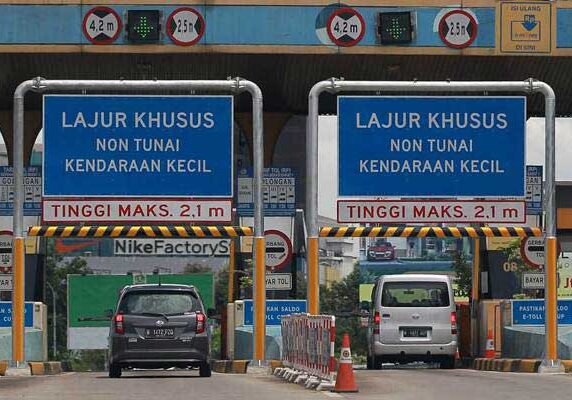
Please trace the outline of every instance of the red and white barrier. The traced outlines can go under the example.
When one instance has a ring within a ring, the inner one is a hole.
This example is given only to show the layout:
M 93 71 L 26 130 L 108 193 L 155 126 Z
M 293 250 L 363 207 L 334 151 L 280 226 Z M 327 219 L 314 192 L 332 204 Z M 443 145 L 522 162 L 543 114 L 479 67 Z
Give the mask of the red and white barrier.
M 320 384 L 323 379 L 332 384 L 335 380 L 335 365 L 334 354 L 335 332 L 335 316 L 325 315 L 292 314 L 282 317 L 281 323 L 282 329 L 282 361 L 287 368 L 279 372 L 289 379 L 295 379 L 298 383 L 304 380 L 310 384 Z

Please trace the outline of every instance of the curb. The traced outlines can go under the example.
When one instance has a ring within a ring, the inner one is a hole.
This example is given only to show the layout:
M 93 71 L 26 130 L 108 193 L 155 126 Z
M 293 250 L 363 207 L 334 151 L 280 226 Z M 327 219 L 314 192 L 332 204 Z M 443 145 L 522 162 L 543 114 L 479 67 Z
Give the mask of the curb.
M 62 369 L 61 362 L 29 362 L 28 364 L 30 368 L 31 375 L 52 375 L 61 374 L 63 370 Z
M 0 361 L 0 376 L 5 376 L 6 374 L 6 372 L 9 366 L 9 362 L 7 361 Z
M 492 359 L 478 358 L 474 360 L 473 369 L 486 371 L 507 372 L 537 373 L 542 360 L 534 359 Z M 561 360 L 567 372 L 572 372 L 572 360 Z
M 213 371 L 221 373 L 247 374 L 247 367 L 250 361 L 251 360 L 214 360 L 211 364 Z
M 269 365 L 271 374 L 275 374 L 274 373 L 277 368 L 283 368 L 284 366 L 281 360 L 270 360 Z

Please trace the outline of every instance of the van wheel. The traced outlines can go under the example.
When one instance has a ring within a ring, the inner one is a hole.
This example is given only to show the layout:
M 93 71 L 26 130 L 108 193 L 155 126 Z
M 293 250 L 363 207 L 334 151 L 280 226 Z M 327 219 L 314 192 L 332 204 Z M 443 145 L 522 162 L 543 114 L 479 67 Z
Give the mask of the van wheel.
M 211 367 L 209 362 L 204 362 L 203 364 L 202 362 L 199 368 L 199 373 L 200 377 L 211 377 Z
M 375 356 L 375 354 L 372 358 L 373 369 L 377 370 L 381 370 L 382 368 L 383 361 L 381 356 Z
M 453 356 L 447 356 L 449 357 L 444 357 L 440 362 L 440 369 L 454 369 L 455 367 L 455 357 Z
M 122 374 L 122 372 L 121 367 L 115 364 L 109 364 L 109 370 L 108 372 L 109 378 L 120 378 Z

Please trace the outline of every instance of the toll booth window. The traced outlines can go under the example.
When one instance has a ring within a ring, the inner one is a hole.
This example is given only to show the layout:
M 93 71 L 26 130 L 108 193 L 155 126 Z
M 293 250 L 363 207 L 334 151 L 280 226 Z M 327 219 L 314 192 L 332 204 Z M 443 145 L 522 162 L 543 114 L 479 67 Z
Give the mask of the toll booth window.
M 156 10 L 128 10 L 128 24 L 127 22 L 128 41 L 135 43 L 147 43 L 158 42 L 160 38 L 160 11 Z
M 399 44 L 410 43 L 412 40 L 412 35 L 413 27 L 410 12 L 388 12 L 386 13 L 379 13 L 378 30 L 378 34 L 380 38 L 380 42 L 383 44 Z
M 446 283 L 442 282 L 388 282 L 383 285 L 382 300 L 382 307 L 447 307 L 450 305 L 448 288 Z

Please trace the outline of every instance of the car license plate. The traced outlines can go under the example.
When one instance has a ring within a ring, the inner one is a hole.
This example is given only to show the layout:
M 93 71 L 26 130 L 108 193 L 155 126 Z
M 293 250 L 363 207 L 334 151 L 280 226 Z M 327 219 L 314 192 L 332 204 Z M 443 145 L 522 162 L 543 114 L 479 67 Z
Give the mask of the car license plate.
M 427 330 L 425 329 L 404 329 L 403 332 L 403 337 L 412 338 L 426 338 L 427 336 Z
M 147 338 L 170 338 L 174 337 L 174 329 L 172 328 L 148 328 L 150 329 L 146 329 L 145 333 Z

